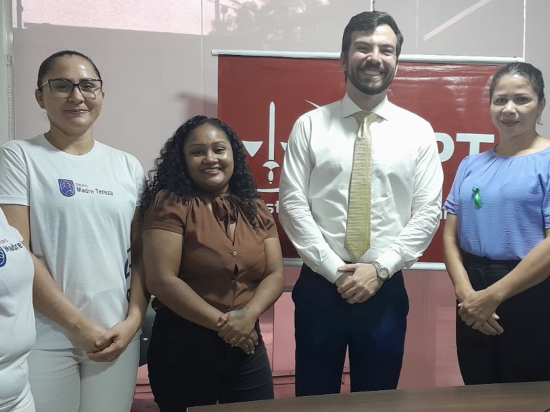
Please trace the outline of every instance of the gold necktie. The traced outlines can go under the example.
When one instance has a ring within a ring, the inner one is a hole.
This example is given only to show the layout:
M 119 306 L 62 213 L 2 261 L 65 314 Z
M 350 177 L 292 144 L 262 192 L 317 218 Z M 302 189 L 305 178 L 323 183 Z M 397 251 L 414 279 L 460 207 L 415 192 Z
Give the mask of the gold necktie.
M 345 245 L 346 250 L 357 260 L 370 248 L 371 210 L 371 188 L 372 166 L 372 140 L 369 126 L 376 117 L 376 114 L 368 112 L 363 111 L 353 114 L 359 126 L 354 146 L 354 153 L 351 177 Z

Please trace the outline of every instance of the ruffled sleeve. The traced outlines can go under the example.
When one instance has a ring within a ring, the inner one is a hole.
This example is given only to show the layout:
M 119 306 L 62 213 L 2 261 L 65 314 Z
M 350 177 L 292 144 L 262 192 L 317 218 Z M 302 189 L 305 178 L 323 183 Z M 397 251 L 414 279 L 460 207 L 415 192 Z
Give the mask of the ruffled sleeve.
M 145 215 L 143 226 L 143 230 L 152 229 L 160 229 L 184 235 L 189 207 L 187 204 L 183 203 L 173 195 L 168 194 L 164 191 L 160 191 L 157 195 L 154 202 L 149 208 Z
M 278 237 L 278 232 L 276 224 L 272 215 L 264 201 L 260 199 L 257 200 L 258 209 L 257 213 L 259 225 L 266 231 L 266 239 L 271 238 Z
M 444 210 L 451 214 L 456 215 L 459 213 L 459 207 L 460 191 L 466 174 L 468 162 L 471 157 L 465 157 L 460 164 L 457 172 L 450 192 L 443 206 Z

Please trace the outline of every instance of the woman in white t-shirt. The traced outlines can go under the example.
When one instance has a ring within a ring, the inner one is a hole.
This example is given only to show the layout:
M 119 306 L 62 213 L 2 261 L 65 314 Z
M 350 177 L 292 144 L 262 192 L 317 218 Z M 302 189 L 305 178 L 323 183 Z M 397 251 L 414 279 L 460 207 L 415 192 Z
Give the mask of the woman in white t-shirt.
M 10 224 L 17 228 L 30 248 L 35 265 L 34 304 L 36 319 L 36 344 L 28 358 L 32 391 L 38 412 L 92 411 L 129 412 L 132 403 L 139 358 L 139 331 L 147 308 L 148 298 L 142 279 L 140 238 L 135 217 L 144 179 L 142 167 L 133 156 L 100 143 L 94 139 L 93 126 L 101 111 L 104 95 L 100 71 L 87 56 L 75 51 L 61 51 L 47 58 L 39 68 L 36 97 L 39 106 L 46 111 L 50 125 L 49 131 L 32 139 L 10 141 L 0 149 L 0 204 Z
M 0 331 L 0 395 L 0 412 L 35 412 L 35 407 L 28 380 L 28 372 L 27 357 L 35 341 L 34 315 L 32 305 L 32 288 L 34 269 L 32 260 L 24 244 L 21 234 L 14 228 L 9 225 L 2 211 L 0 209 Z

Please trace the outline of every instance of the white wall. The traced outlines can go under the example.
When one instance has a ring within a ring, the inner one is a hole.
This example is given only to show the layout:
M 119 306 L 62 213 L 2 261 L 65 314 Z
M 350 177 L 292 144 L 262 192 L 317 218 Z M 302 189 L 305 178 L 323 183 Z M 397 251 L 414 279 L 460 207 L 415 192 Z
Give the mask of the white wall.
M 34 100 L 36 75 L 40 62 L 50 54 L 62 49 L 75 49 L 91 56 L 100 69 L 105 82 L 106 99 L 103 112 L 96 126 L 96 138 L 135 154 L 148 170 L 163 143 L 183 121 L 195 114 L 217 115 L 217 58 L 210 55 L 211 49 L 244 49 L 339 52 L 343 27 L 352 15 L 371 8 L 371 0 L 257 0 L 253 2 L 224 0 L 156 0 L 168 4 L 186 4 L 188 8 L 162 7 L 144 10 L 144 2 L 95 0 L 94 4 L 105 3 L 105 10 L 97 5 L 93 17 L 81 22 L 79 10 L 89 10 L 89 2 L 82 0 L 13 0 L 15 13 L 14 44 L 15 68 L 15 106 L 17 138 L 28 138 L 46 130 L 47 122 Z M 376 0 L 375 9 L 389 11 L 396 19 L 405 36 L 403 53 L 522 57 L 538 66 L 550 80 L 549 28 L 546 21 L 550 13 L 550 2 L 546 0 Z M 54 22 L 59 10 L 70 8 L 72 15 Z M 546 124 L 540 131 L 550 137 L 550 130 Z M 40 17 L 50 24 L 38 24 Z M 295 3 L 303 4 L 302 9 L 296 9 Z M 550 118 L 547 113 L 543 118 L 550 124 Z
M 6 1 L 0 3 L 0 145 L 4 144 L 14 136 L 13 119 L 12 113 L 13 109 L 12 105 L 13 101 L 12 96 L 13 91 L 12 72 L 12 36 L 11 3 Z

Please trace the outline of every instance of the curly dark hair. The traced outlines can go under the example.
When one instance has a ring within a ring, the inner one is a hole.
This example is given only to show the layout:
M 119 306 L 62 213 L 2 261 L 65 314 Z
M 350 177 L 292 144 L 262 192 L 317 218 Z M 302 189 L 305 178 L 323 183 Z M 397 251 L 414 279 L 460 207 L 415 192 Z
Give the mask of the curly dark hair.
M 239 199 L 242 203 L 242 211 L 249 222 L 255 226 L 257 219 L 257 205 L 256 201 L 259 197 L 256 184 L 245 154 L 243 145 L 234 131 L 224 122 L 216 118 L 211 118 L 204 116 L 195 116 L 187 121 L 177 129 L 173 136 L 166 142 L 154 164 L 154 168 L 148 173 L 147 184 L 141 198 L 141 210 L 144 215 L 155 200 L 157 194 L 163 190 L 167 193 L 163 200 L 164 202 L 169 198 L 184 203 L 197 196 L 199 192 L 189 175 L 184 152 L 185 143 L 194 130 L 204 125 L 210 125 L 223 132 L 227 137 L 233 151 L 234 171 L 229 183 L 229 190 L 231 195 Z

